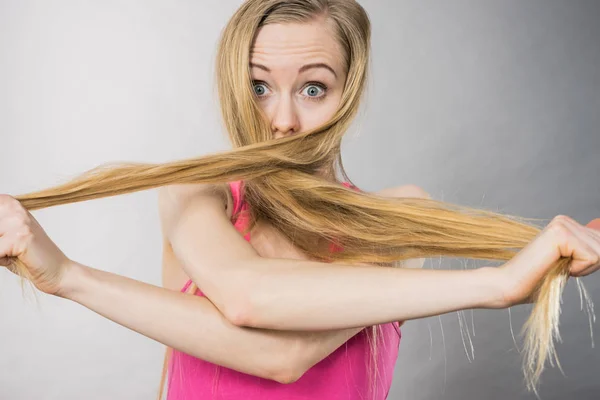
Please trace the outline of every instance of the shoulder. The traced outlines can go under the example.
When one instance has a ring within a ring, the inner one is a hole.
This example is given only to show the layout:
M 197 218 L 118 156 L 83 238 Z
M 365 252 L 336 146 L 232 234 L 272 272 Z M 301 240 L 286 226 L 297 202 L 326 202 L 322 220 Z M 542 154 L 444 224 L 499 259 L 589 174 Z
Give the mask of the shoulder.
M 372 193 L 373 194 L 384 197 L 403 197 L 424 198 L 429 199 L 432 197 L 425 190 L 418 186 L 414 184 L 408 184 L 406 185 L 396 186 L 383 189 Z
M 170 226 L 177 218 L 180 213 L 190 206 L 200 206 L 213 209 L 217 212 L 225 212 L 229 217 L 231 216 L 232 200 L 231 192 L 227 183 L 220 184 L 178 184 L 162 186 L 158 188 L 158 206 L 161 225 L 164 230 Z
M 221 202 L 224 206 L 227 199 L 226 190 L 227 184 L 176 184 L 174 185 L 169 185 L 158 188 L 158 199 L 160 211 L 165 211 L 165 208 L 170 208 L 175 207 L 182 208 L 192 203 L 199 201 L 210 203 L 216 203 Z

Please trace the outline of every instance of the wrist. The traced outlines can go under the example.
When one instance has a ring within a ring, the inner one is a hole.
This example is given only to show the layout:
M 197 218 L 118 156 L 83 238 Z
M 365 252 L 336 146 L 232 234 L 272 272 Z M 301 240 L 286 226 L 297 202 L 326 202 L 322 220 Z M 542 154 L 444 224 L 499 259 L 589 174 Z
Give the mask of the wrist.
M 55 295 L 64 298 L 72 300 L 77 292 L 81 290 L 85 281 L 87 267 L 79 263 L 69 259 L 65 265 L 61 279 L 60 288 Z
M 501 273 L 502 271 L 495 267 L 486 267 L 477 268 L 476 272 L 479 274 L 479 277 L 488 289 L 487 292 L 486 299 L 483 305 L 483 308 L 492 309 L 500 309 L 508 307 L 505 290 L 504 278 Z

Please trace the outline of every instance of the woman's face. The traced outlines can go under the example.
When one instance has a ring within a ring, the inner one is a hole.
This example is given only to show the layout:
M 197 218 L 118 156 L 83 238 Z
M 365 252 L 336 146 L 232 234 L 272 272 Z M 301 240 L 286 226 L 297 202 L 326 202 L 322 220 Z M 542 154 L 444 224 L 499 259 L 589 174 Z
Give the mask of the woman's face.
M 250 56 L 250 65 L 254 91 L 259 103 L 269 120 L 274 137 L 279 138 L 289 135 L 310 130 L 324 123 L 333 116 L 339 105 L 346 77 L 342 51 L 335 37 L 332 26 L 323 19 L 303 23 L 269 24 L 259 28 Z

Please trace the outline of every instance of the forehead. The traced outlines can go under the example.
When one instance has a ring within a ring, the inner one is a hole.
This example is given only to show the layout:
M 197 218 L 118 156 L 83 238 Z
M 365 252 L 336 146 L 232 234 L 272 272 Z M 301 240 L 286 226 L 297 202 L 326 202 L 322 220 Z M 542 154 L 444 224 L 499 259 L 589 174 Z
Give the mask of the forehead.
M 270 69 L 284 68 L 299 66 L 309 63 L 324 62 L 330 65 L 340 77 L 343 71 L 342 64 L 342 52 L 332 25 L 322 20 L 310 21 L 312 22 L 299 23 L 269 24 L 260 28 L 254 41 L 250 55 L 250 61 L 254 63 L 267 64 Z

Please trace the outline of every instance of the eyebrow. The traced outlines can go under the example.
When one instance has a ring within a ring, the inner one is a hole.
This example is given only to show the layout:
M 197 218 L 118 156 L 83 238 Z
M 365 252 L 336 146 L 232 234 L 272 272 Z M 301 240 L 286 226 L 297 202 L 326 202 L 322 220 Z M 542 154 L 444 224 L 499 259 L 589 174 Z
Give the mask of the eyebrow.
M 298 72 L 301 73 L 306 71 L 307 70 L 317 68 L 323 68 L 329 70 L 337 79 L 337 75 L 335 71 L 328 65 L 324 63 L 310 63 L 312 64 L 307 64 L 301 67 Z M 254 63 L 250 63 L 250 67 L 252 68 L 253 67 L 261 69 L 267 72 L 271 72 L 271 70 L 267 67 L 261 64 Z

